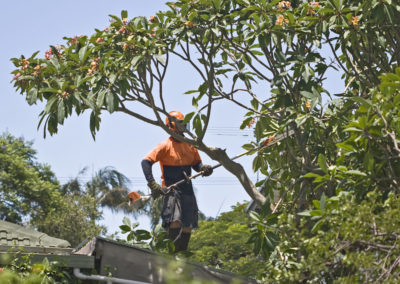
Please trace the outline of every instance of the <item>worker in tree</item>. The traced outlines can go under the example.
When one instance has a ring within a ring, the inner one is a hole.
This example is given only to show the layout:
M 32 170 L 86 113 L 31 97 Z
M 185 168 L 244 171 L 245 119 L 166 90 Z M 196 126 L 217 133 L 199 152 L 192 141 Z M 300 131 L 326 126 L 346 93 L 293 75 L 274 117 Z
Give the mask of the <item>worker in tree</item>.
M 192 229 L 198 227 L 198 209 L 196 200 L 191 182 L 183 183 L 177 186 L 172 190 L 165 194 L 167 187 L 185 178 L 185 174 L 190 177 L 192 168 L 197 172 L 201 171 L 203 176 L 208 176 L 212 174 L 213 170 L 211 166 L 207 165 L 203 165 L 197 149 L 170 136 L 167 140 L 157 145 L 142 161 L 142 168 L 153 198 L 155 199 L 162 195 L 163 197 L 163 204 L 161 216 L 162 220 L 162 226 L 168 230 L 168 238 L 174 242 L 175 246 L 175 252 L 183 251 L 187 249 L 191 234 Z M 154 179 L 152 172 L 152 165 L 157 162 L 160 163 L 162 174 L 162 185 L 158 184 Z M 183 132 L 179 130 L 174 120 L 167 117 L 166 123 L 170 129 L 178 134 L 183 136 Z M 169 116 L 175 118 L 183 126 L 184 115 L 178 111 L 170 111 Z

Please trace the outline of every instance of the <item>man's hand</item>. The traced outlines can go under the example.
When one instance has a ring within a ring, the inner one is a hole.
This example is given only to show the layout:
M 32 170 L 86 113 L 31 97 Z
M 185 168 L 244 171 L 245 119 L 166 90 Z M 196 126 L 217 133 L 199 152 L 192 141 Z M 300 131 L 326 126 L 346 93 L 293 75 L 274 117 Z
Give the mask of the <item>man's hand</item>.
M 153 199 L 157 199 L 159 197 L 164 194 L 164 192 L 162 188 L 158 183 L 153 180 L 154 181 L 152 181 L 148 183 L 148 187 L 150 188 Z
M 209 176 L 213 173 L 213 169 L 212 166 L 208 165 L 202 165 L 200 169 L 201 173 L 202 171 L 202 176 Z

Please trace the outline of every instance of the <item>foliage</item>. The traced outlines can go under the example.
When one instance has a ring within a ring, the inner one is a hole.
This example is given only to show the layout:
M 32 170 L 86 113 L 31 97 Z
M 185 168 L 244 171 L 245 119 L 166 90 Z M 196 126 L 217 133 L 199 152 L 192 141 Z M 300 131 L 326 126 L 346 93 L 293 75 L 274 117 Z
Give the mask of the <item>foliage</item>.
M 106 207 L 114 211 L 121 211 L 136 216 L 139 212 L 128 206 L 127 197 L 128 191 L 129 179 L 121 173 L 111 167 L 105 167 L 96 172 L 94 176 L 86 183 L 81 183 L 81 176 L 86 172 L 86 168 L 80 171 L 77 177 L 72 179 L 61 187 L 61 192 L 63 201 L 58 208 L 53 210 L 43 217 L 43 221 L 37 225 L 38 229 L 50 234 L 70 241 L 73 246 L 77 245 L 87 238 L 96 236 L 100 234 L 105 234 L 106 230 L 105 226 L 98 225 L 97 221 L 102 219 L 103 213 L 100 208 Z
M 32 142 L 25 142 L 23 138 L 17 138 L 7 133 L 3 133 L 0 137 L 0 219 L 16 223 L 22 222 L 24 218 L 29 217 L 35 220 L 43 213 L 46 214 L 53 208 L 55 201 L 61 197 L 57 190 L 59 184 L 54 174 L 48 165 L 41 164 L 36 161 L 36 152 L 32 147 Z
M 106 229 L 105 226 L 98 225 L 97 222 L 92 222 L 90 218 L 96 217 L 95 221 L 96 221 L 102 218 L 102 213 L 98 208 L 93 206 L 94 202 L 93 198 L 85 195 L 84 196 L 72 195 L 61 196 L 62 200 L 57 206 L 45 214 L 47 215 L 42 215 L 32 223 L 36 227 L 38 231 L 43 232 L 53 237 L 61 238 L 70 242 L 71 246 L 75 247 L 87 238 L 97 236 L 105 233 Z
M 399 246 L 396 242 L 400 233 L 397 215 L 400 209 L 399 197 L 392 193 L 386 199 L 380 191 L 371 191 L 361 203 L 357 201 L 356 193 L 343 192 L 337 197 L 327 198 L 320 215 L 321 205 L 303 213 L 305 217 L 299 227 L 296 222 L 296 216 L 286 213 L 280 214 L 278 224 L 282 240 L 265 264 L 262 280 L 266 282 L 275 281 L 283 283 L 294 282 L 321 283 L 321 281 L 343 283 L 395 283 L 399 276 L 400 270 L 397 266 L 399 261 Z M 317 223 L 321 225 L 311 231 L 311 227 Z
M 126 239 L 127 240 L 119 239 L 119 241 L 125 242 L 141 247 L 153 250 L 154 251 L 172 254 L 176 250 L 173 242 L 167 238 L 167 233 L 162 227 L 160 223 L 150 232 L 146 230 L 142 229 L 135 229 L 139 226 L 139 222 L 132 223 L 129 218 L 125 217 L 124 216 L 123 223 L 120 227 L 122 234 L 127 234 Z
M 255 257 L 253 253 L 253 244 L 248 242 L 251 232 L 249 225 L 249 218 L 244 211 L 246 204 L 234 206 L 232 211 L 222 213 L 216 220 L 208 221 L 201 221 L 198 228 L 192 234 L 189 249 L 192 254 L 189 259 L 198 262 L 205 264 L 212 267 L 218 268 L 247 276 L 255 276 L 263 271 L 264 265 L 260 258 Z
M 49 262 L 46 257 L 42 262 L 32 263 L 30 254 L 23 255 L 19 253 L 13 253 L 15 254 L 2 255 L 4 261 L 9 262 L 5 267 L 0 269 L 0 283 L 13 283 L 17 284 L 21 283 L 34 284 L 42 284 L 65 283 L 70 283 L 73 279 L 68 271 L 61 269 L 56 262 Z M 79 283 L 75 278 L 75 282 Z

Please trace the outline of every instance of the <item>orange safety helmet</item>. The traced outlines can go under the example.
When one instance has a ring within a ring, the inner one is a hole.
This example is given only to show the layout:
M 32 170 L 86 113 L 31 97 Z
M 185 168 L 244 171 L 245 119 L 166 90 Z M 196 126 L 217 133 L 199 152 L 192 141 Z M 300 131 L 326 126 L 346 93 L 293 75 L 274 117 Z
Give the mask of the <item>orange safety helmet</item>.
M 184 119 L 184 115 L 181 112 L 177 111 L 171 111 L 170 113 L 169 111 L 169 116 L 175 117 L 178 121 L 182 123 Z M 168 116 L 166 118 L 166 126 L 167 124 L 169 128 L 174 131 L 178 131 L 178 129 L 176 127 L 175 122 L 171 121 L 170 120 Z

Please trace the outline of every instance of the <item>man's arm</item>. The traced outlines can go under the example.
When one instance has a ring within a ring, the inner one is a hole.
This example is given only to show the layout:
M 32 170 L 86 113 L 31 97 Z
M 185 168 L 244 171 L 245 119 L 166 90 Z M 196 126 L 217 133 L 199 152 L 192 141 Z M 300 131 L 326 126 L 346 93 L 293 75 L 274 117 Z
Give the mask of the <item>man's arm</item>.
M 155 180 L 154 179 L 152 172 L 152 167 L 153 163 L 151 161 L 144 159 L 143 159 L 141 163 L 142 168 L 145 178 L 148 183 Z
M 200 162 L 191 167 L 197 172 L 203 171 L 201 172 L 203 172 L 202 176 L 208 176 L 212 174 L 213 172 L 213 168 L 209 165 L 203 165 L 202 162 Z
M 144 159 L 141 163 L 143 172 L 148 183 L 148 187 L 150 188 L 152 197 L 155 199 L 162 195 L 164 191 L 163 190 L 161 186 L 155 181 L 152 172 L 152 167 L 153 163 L 151 161 Z

